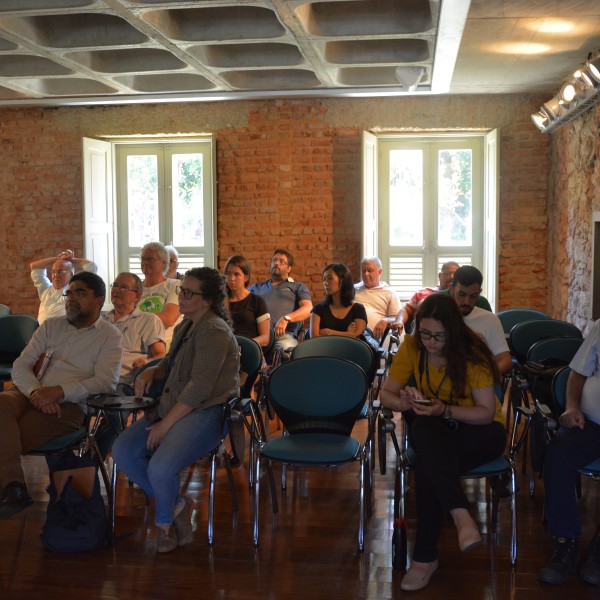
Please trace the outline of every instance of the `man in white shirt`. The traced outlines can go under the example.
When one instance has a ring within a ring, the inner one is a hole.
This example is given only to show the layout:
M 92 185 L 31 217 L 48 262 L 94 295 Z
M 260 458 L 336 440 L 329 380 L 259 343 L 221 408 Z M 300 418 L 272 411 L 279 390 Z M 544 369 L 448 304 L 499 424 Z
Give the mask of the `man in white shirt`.
M 86 400 L 89 394 L 113 393 L 118 381 L 122 351 L 121 334 L 116 327 L 102 318 L 100 313 L 105 297 L 105 284 L 97 274 L 82 272 L 73 276 L 66 292 L 65 316 L 48 319 L 37 329 L 29 343 L 14 364 L 12 373 L 13 387 L 0 393 L 0 484 L 3 488 L 0 504 L 0 518 L 6 518 L 24 509 L 32 503 L 26 487 L 20 456 L 55 438 L 71 433 L 83 425 L 86 411 Z M 45 370 L 39 373 L 36 367 L 44 354 L 48 360 Z
M 455 271 L 450 289 L 450 294 L 457 304 L 466 324 L 483 338 L 494 356 L 501 374 L 509 372 L 512 368 L 512 360 L 502 325 L 497 316 L 493 313 L 478 307 L 476 304 L 481 295 L 483 276 L 479 270 L 472 266 L 462 266 Z
M 38 292 L 40 303 L 37 321 L 41 324 L 47 318 L 65 315 L 65 299 L 63 295 L 75 271 L 84 271 L 92 273 L 96 273 L 96 266 L 92 261 L 82 258 L 75 258 L 73 250 L 68 249 L 61 252 L 56 256 L 44 258 L 30 263 L 31 277 Z
M 136 306 L 142 294 L 143 286 L 141 279 L 135 273 L 121 272 L 111 285 L 111 301 L 114 309 L 102 315 L 107 321 L 114 324 L 123 335 L 123 355 L 119 382 L 119 386 L 123 385 L 133 386 L 135 371 L 150 361 L 161 358 L 166 354 L 165 333 L 163 324 L 156 314 L 141 312 Z
M 552 439 L 545 453 L 543 470 L 545 497 L 544 515 L 555 542 L 555 549 L 547 563 L 540 571 L 538 577 L 541 582 L 552 584 L 566 583 L 577 565 L 579 540 L 583 532 L 578 515 L 576 491 L 577 471 L 600 456 L 600 321 L 596 321 L 570 364 L 571 372 L 567 381 L 565 410 L 558 420 L 560 427 Z M 599 526 L 589 546 L 578 575 L 588 584 L 600 586 L 600 530 Z
M 368 325 L 376 338 L 380 340 L 386 328 L 394 322 L 400 309 L 400 302 L 396 293 L 387 283 L 381 281 L 382 263 L 378 257 L 365 257 L 361 262 L 361 273 L 362 281 L 355 285 L 355 301 L 364 305 L 367 313 Z

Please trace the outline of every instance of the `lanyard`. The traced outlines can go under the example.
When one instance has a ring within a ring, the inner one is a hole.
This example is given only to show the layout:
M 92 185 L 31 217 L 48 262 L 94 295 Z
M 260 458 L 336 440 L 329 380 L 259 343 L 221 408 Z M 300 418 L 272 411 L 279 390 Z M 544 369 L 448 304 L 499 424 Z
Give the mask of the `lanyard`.
M 439 399 L 439 393 L 446 379 L 447 375 L 447 370 L 445 371 L 443 376 L 436 390 L 434 391 L 431 384 L 429 373 L 429 366 L 428 355 L 427 351 L 422 351 L 419 360 L 420 383 L 420 387 L 423 391 L 423 371 L 425 371 L 427 386 L 429 390 L 434 398 Z M 449 402 L 452 403 L 452 392 L 451 390 Z

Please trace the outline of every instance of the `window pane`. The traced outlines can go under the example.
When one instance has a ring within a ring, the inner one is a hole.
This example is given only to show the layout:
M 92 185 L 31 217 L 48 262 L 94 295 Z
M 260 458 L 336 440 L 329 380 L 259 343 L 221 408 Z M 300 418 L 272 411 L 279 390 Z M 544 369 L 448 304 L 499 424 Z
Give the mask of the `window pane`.
M 174 154 L 172 158 L 173 188 L 173 245 L 178 246 L 195 247 L 204 245 L 203 198 L 203 173 L 202 154 Z
M 423 154 L 421 150 L 410 149 L 412 150 L 390 150 L 389 213 L 389 242 L 391 246 L 423 246 Z
M 470 246 L 472 242 L 472 151 L 468 149 L 462 150 L 443 150 L 438 152 L 438 246 Z
M 130 155 L 127 159 L 127 179 L 128 213 L 129 246 L 140 247 L 150 241 L 159 240 L 158 195 L 157 157 L 153 155 L 142 155 L 138 156 Z

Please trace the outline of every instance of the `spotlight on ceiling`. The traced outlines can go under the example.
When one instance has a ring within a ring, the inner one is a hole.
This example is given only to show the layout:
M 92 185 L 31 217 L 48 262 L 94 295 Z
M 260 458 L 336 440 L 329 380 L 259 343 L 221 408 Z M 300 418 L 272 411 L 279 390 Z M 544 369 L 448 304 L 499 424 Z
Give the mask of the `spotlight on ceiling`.
M 533 122 L 542 133 L 549 133 L 556 130 L 586 111 L 600 101 L 600 55 L 586 64 L 581 68 L 576 70 L 571 78 L 562 85 L 558 94 L 543 105 L 538 112 L 531 115 Z
M 425 67 L 398 66 L 395 71 L 395 76 L 398 81 L 406 91 L 411 92 L 415 91 L 427 72 Z

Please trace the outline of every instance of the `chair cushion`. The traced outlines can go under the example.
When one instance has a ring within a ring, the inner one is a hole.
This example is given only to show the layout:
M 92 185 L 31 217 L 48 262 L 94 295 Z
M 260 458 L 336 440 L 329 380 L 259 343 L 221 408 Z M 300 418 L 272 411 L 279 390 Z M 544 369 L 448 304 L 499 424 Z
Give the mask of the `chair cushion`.
M 461 475 L 465 478 L 472 477 L 480 477 L 498 475 L 510 471 L 510 465 L 505 456 L 501 456 L 496 459 L 474 468 Z
M 354 438 L 340 435 L 311 433 L 305 434 L 287 435 L 275 438 L 266 443 L 262 450 L 262 454 L 267 458 L 283 462 L 308 465 L 332 465 L 356 460 L 362 445 Z
M 57 452 L 67 448 L 79 442 L 83 437 L 87 435 L 87 428 L 82 427 L 71 433 L 51 440 L 31 451 L 27 454 L 43 454 Z
M 579 470 L 585 473 L 591 473 L 596 476 L 600 475 L 600 458 L 598 458 Z

